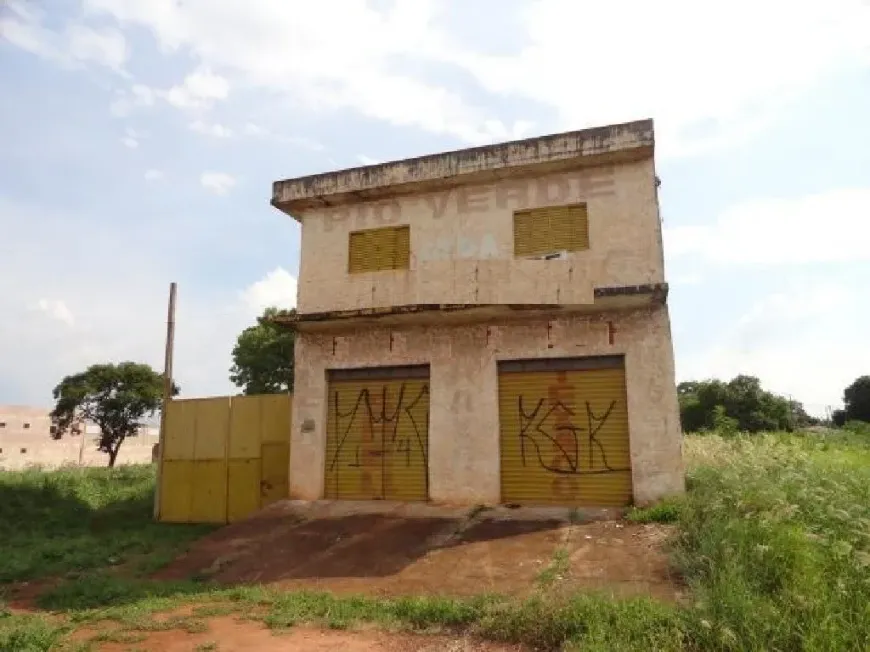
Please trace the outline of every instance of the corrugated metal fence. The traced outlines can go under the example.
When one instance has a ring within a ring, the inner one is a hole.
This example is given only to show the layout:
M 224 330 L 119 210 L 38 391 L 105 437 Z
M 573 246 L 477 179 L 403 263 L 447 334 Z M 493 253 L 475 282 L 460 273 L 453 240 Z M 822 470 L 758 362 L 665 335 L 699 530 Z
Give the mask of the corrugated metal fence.
M 286 497 L 288 492 L 289 449 L 292 394 L 280 394 L 172 400 L 167 406 L 158 495 L 158 520 L 168 522 L 205 523 L 226 523 L 241 519 L 275 501 Z

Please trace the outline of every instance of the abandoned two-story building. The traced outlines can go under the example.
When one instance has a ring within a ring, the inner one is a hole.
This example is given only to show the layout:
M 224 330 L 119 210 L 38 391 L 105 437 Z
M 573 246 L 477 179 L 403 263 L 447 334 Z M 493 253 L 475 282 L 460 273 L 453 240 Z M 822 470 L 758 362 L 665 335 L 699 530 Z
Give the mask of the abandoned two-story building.
M 431 501 L 444 503 L 603 506 L 642 504 L 683 490 L 681 443 L 655 169 L 653 121 L 638 121 L 275 182 L 272 203 L 303 225 L 296 317 L 287 326 L 297 329 L 289 497 L 304 499 Z

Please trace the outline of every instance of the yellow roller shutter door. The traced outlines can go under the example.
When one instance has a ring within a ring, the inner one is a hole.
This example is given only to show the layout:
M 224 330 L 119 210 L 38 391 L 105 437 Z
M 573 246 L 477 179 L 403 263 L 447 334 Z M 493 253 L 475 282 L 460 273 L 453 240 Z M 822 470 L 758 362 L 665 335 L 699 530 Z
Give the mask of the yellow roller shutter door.
M 333 372 L 329 380 L 325 482 L 326 499 L 421 501 L 428 500 L 428 455 L 429 387 L 428 367 L 411 367 Z
M 502 502 L 509 504 L 544 505 L 548 504 L 593 507 L 623 506 L 632 503 L 632 489 L 624 366 L 621 358 L 592 358 L 573 361 L 532 361 L 525 363 L 501 363 L 499 370 L 499 404 Z

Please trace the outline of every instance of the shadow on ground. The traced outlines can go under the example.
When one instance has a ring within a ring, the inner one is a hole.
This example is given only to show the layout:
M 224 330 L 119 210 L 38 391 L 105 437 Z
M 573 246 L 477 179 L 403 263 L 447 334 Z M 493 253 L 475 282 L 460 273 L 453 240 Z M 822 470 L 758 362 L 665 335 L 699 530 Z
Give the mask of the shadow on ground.
M 303 509 L 288 500 L 284 507 L 278 506 L 250 519 L 227 526 L 198 541 L 188 552 L 155 575 L 156 579 L 177 581 L 192 577 L 210 579 L 224 586 L 275 584 L 283 589 L 380 596 L 427 595 L 458 597 L 493 593 L 522 596 L 553 583 L 566 590 L 597 590 L 620 596 L 646 594 L 672 600 L 680 591 L 662 545 L 670 530 L 660 525 L 640 525 L 612 519 L 576 524 L 569 510 L 521 509 L 459 510 L 434 506 L 351 506 L 326 503 Z
M 402 517 L 379 514 L 352 514 L 344 516 L 301 521 L 289 519 L 255 519 L 226 527 L 199 541 L 190 552 L 157 574 L 156 578 L 180 580 L 205 573 L 223 583 L 269 583 L 300 579 L 371 578 L 394 576 L 433 550 L 442 549 L 538 532 L 553 532 L 564 524 L 558 520 L 494 522 L 490 521 L 470 522 L 464 518 Z

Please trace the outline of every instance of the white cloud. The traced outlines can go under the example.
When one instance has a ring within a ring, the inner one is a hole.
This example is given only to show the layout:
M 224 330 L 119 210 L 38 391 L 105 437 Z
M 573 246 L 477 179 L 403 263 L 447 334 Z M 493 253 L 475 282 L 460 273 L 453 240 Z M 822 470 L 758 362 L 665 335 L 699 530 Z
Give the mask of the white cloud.
M 363 154 L 358 154 L 356 157 L 358 161 L 364 165 L 375 165 L 381 163 L 381 161 Z
M 758 301 L 724 334 L 710 350 L 691 356 L 677 356 L 678 377 L 682 380 L 714 377 L 729 378 L 741 373 L 758 376 L 765 388 L 800 400 L 814 414 L 823 415 L 827 406 L 840 406 L 844 388 L 870 368 L 870 350 L 866 345 L 866 324 L 870 318 L 870 306 L 860 298 L 864 292 L 860 286 L 834 282 L 794 283 Z
M 0 19 L 0 37 L 19 48 L 23 49 L 43 58 L 57 60 L 59 56 L 54 43 L 57 35 L 41 26 L 41 15 L 30 10 L 23 4 L 14 1 L 6 6 L 11 12 Z
M 708 350 L 687 357 L 679 355 L 681 339 L 690 337 L 684 329 L 677 334 L 678 370 L 680 379 L 714 377 L 729 378 L 742 372 L 758 376 L 767 388 L 782 394 L 791 394 L 815 414 L 824 415 L 826 407 L 840 405 L 842 389 L 870 367 L 870 350 L 866 345 L 866 324 L 870 322 L 870 305 L 861 297 L 867 293 L 855 264 L 870 262 L 870 221 L 870 189 L 840 189 L 797 198 L 752 200 L 730 207 L 711 225 L 678 227 L 665 230 L 664 242 L 669 261 L 695 265 L 710 273 L 710 264 L 726 271 L 788 265 L 793 283 L 764 297 L 733 322 Z M 831 263 L 852 264 L 850 274 L 839 274 Z M 798 280 L 795 275 L 809 276 L 809 270 L 818 270 L 810 280 Z M 673 279 L 676 285 L 693 274 Z
M 264 136 L 269 134 L 268 130 L 261 126 L 250 122 L 245 124 L 243 131 L 244 134 L 248 136 Z
M 67 31 L 68 45 L 71 56 L 80 61 L 91 61 L 116 70 L 121 70 L 128 57 L 128 50 L 126 40 L 121 33 L 113 29 L 98 31 L 92 28 L 80 25 L 71 25 Z
M 794 4 L 779 0 L 759 4 L 745 0 L 710 7 L 685 0 L 668 0 L 653 4 L 639 0 L 625 0 L 608 3 L 578 3 L 573 0 L 539 0 L 523 4 L 516 22 L 526 32 L 513 39 L 515 51 L 502 55 L 485 54 L 484 46 L 457 41 L 444 12 L 447 3 L 434 0 L 393 4 L 382 13 L 361 1 L 347 2 L 339 13 L 328 3 L 289 4 L 280 0 L 262 0 L 254 6 L 210 0 L 85 0 L 88 11 L 115 16 L 121 25 L 141 25 L 150 31 L 163 50 L 188 52 L 203 67 L 240 80 L 244 86 L 282 92 L 296 105 L 320 112 L 350 108 L 375 119 L 419 128 L 476 143 L 528 135 L 532 124 L 522 119 L 509 124 L 497 111 L 476 105 L 450 87 L 399 71 L 396 60 L 423 66 L 434 64 L 469 76 L 496 97 L 531 101 L 556 115 L 557 128 L 574 128 L 652 116 L 657 119 L 660 152 L 688 154 L 745 141 L 775 118 L 792 98 L 832 71 L 869 63 L 870 4 L 857 0 Z
M 137 133 L 133 128 L 127 128 L 124 135 L 121 139 L 122 144 L 129 148 L 134 149 L 138 148 L 141 139 L 144 135 Z
M 580 3 L 569 0 L 540 0 L 523 5 L 522 18 L 528 40 L 512 54 L 501 56 L 486 55 L 458 46 L 438 54 L 468 71 L 490 92 L 546 103 L 557 111 L 562 127 L 571 128 L 654 116 L 665 153 L 681 154 L 731 144 L 760 129 L 797 92 L 804 91 L 823 74 L 854 63 L 870 63 L 867 35 L 870 30 L 870 5 L 859 0 L 796 4 L 778 0 L 761 3 L 743 0 L 711 6 L 683 0 L 667 0 L 655 3 L 633 0 L 599 3 Z
M 153 106 L 155 102 L 155 92 L 150 88 L 142 84 L 134 84 L 128 92 L 119 92 L 110 105 L 110 113 L 116 117 L 127 117 L 135 108 Z
M 190 129 L 195 132 L 204 135 L 217 138 L 229 138 L 233 136 L 233 130 L 218 123 L 206 123 L 200 120 L 197 120 L 189 124 Z
M 156 169 L 149 169 L 144 173 L 144 177 L 146 181 L 159 181 L 163 179 L 165 175 L 164 175 L 163 171 Z
M 270 272 L 262 279 L 252 284 L 241 293 L 242 300 L 251 315 L 260 315 L 266 307 L 274 306 L 285 309 L 295 308 L 297 297 L 297 278 L 282 267 L 278 267 Z
M 86 63 L 92 63 L 107 67 L 121 74 L 127 75 L 123 69 L 129 55 L 126 39 L 121 32 L 114 28 L 96 28 L 78 23 L 68 23 L 62 31 L 55 31 L 43 25 L 45 13 L 22 2 L 12 1 L 7 3 L 8 13 L 0 18 L 0 37 L 12 44 L 43 58 L 65 66 L 73 67 Z
M 853 262 L 870 260 L 870 219 L 870 187 L 829 191 L 814 195 L 790 199 L 760 199 L 739 204 L 724 212 L 714 224 L 707 226 L 688 226 L 666 229 L 664 239 L 668 258 L 695 256 L 712 263 L 763 266 L 831 262 Z
M 36 302 L 34 308 L 51 319 L 59 322 L 67 326 L 73 326 L 75 322 L 74 315 L 68 307 L 62 300 L 52 299 L 47 299 L 43 298 Z
M 345 3 L 339 13 L 326 3 L 308 3 L 303 6 L 291 6 L 280 0 L 264 0 L 252 8 L 231 2 L 216 3 L 210 0 L 195 0 L 185 3 L 145 0 L 86 0 L 85 7 L 96 14 L 112 14 L 122 25 L 135 24 L 148 28 L 165 51 L 188 50 L 205 69 L 240 78 L 246 86 L 284 93 L 296 105 L 320 112 L 338 109 L 353 109 L 367 116 L 401 125 L 413 126 L 474 142 L 487 142 L 522 129 L 525 123 L 505 126 L 493 113 L 467 103 L 456 93 L 438 85 L 422 81 L 418 76 L 395 73 L 393 59 L 403 56 L 433 60 L 427 53 L 437 52 L 441 38 L 432 25 L 437 13 L 437 2 L 398 3 L 386 13 L 380 13 L 360 1 Z M 172 100 L 180 106 L 191 104 L 181 92 Z
M 167 217 L 166 228 L 111 219 L 103 220 L 64 209 L 60 214 L 0 198 L 0 216 L 16 246 L 0 257 L 0 278 L 16 278 L 20 281 L 2 288 L 6 319 L 0 320 L 0 385 L 13 392 L 16 402 L 47 406 L 51 401 L 51 388 L 65 375 L 80 371 L 94 363 L 137 360 L 162 370 L 169 280 L 179 281 L 176 322 L 175 375 L 184 396 L 222 395 L 235 392 L 228 379 L 232 346 L 241 330 L 254 323 L 254 318 L 267 303 L 290 307 L 295 305 L 295 279 L 282 268 L 220 287 L 208 286 L 186 272 L 190 260 L 173 241 L 195 237 L 202 225 L 192 226 L 174 216 Z M 70 247 L 70 242 L 87 241 L 89 247 Z M 70 306 L 83 306 L 74 314 Z
M 774 0 L 761 4 L 745 0 L 709 7 L 683 0 L 668 0 L 652 5 L 642 0 L 624 0 L 607 3 L 578 3 L 573 0 L 539 0 L 522 4 L 515 22 L 523 27 L 512 52 L 494 56 L 476 42 L 459 42 L 446 15 L 447 1 L 395 2 L 382 12 L 360 0 L 347 2 L 339 13 L 329 4 L 309 3 L 302 8 L 279 0 L 262 0 L 252 7 L 224 0 L 83 0 L 86 18 L 112 16 L 123 27 L 138 25 L 150 31 L 162 51 L 189 54 L 197 65 L 178 85 L 151 92 L 183 111 L 202 111 L 228 98 L 231 85 L 280 93 L 296 106 L 320 113 L 347 108 L 372 118 L 477 143 L 523 137 L 534 127 L 528 120 L 509 120 L 500 114 L 507 98 L 531 102 L 556 117 L 547 130 L 597 125 L 651 116 L 657 120 L 660 153 L 688 155 L 747 141 L 781 115 L 792 100 L 828 74 L 856 65 L 870 65 L 870 2 L 851 0 L 797 4 Z M 127 56 L 126 42 L 117 30 L 74 23 L 61 32 L 49 31 L 38 14 L 13 1 L 11 16 L 1 20 L 5 39 L 44 57 L 94 61 L 119 70 Z M 473 102 L 450 84 L 437 83 L 420 74 L 404 74 L 395 61 L 426 70 L 427 64 L 471 78 L 500 102 Z M 125 114 L 148 100 L 124 96 L 113 101 L 112 113 Z M 614 48 L 614 32 L 622 45 Z
M 235 178 L 228 174 L 220 172 L 203 172 L 200 177 L 201 185 L 205 188 L 210 190 L 216 194 L 221 195 L 225 195 L 235 186 L 237 182 Z
M 110 105 L 110 113 L 117 117 L 125 117 L 136 109 L 154 106 L 159 99 L 180 110 L 201 113 L 211 108 L 215 102 L 225 100 L 229 94 L 229 83 L 224 77 L 214 74 L 207 68 L 200 68 L 186 76 L 182 82 L 167 89 L 155 88 L 139 83 L 132 85 L 129 91 L 119 91 Z M 200 127 L 207 130 L 210 126 L 197 119 L 191 126 L 196 130 Z M 222 129 L 221 125 L 215 125 Z
M 203 67 L 186 76 L 182 84 L 173 86 L 168 91 L 158 91 L 171 105 L 183 109 L 197 109 L 208 108 L 216 101 L 225 100 L 229 93 L 229 82 L 223 77 L 212 72 L 207 67 Z

